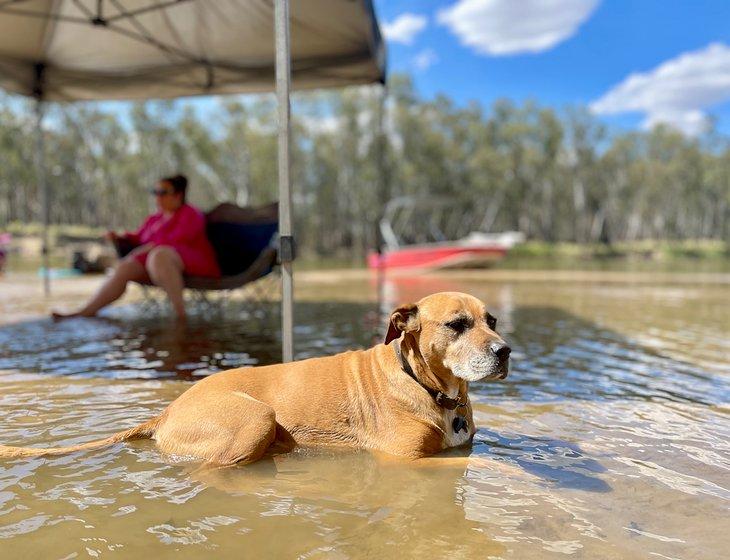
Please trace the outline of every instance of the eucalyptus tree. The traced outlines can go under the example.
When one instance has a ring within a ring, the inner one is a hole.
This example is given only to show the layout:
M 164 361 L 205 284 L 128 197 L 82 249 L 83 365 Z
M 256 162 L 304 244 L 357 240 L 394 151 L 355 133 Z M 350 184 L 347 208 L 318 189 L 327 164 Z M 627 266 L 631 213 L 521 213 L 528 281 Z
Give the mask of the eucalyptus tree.
M 408 76 L 392 77 L 385 99 L 376 88 L 296 94 L 294 101 L 292 164 L 298 238 L 302 251 L 359 258 L 378 243 L 376 225 L 388 200 L 398 196 L 440 196 L 459 203 L 448 218 L 460 236 L 474 229 L 485 231 L 516 229 L 536 240 L 615 243 L 623 240 L 712 238 L 730 240 L 730 142 L 715 128 L 699 138 L 687 137 L 663 125 L 648 131 L 612 132 L 582 106 L 559 111 L 531 101 L 519 103 L 502 98 L 486 109 L 476 102 L 460 105 L 443 95 L 427 100 L 420 98 Z M 161 176 L 180 172 L 190 176 L 190 200 L 205 210 L 226 199 L 242 205 L 265 203 L 277 197 L 277 168 L 276 107 L 271 95 L 252 98 L 221 98 L 193 104 L 163 101 L 117 105 L 59 105 L 51 111 L 45 130 L 48 168 L 53 197 L 51 221 L 107 227 L 135 227 L 154 206 L 148 191 Z M 0 229 L 10 221 L 37 222 L 41 210 L 33 164 L 35 143 L 32 112 L 26 101 L 0 96 Z

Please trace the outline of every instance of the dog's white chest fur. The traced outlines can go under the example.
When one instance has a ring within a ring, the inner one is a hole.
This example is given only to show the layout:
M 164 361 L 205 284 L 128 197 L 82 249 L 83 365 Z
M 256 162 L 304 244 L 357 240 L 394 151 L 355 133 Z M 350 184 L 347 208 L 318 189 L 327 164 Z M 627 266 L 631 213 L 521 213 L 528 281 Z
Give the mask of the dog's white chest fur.
M 444 440 L 444 447 L 447 448 L 460 446 L 466 444 L 470 439 L 473 427 L 471 425 L 467 425 L 466 430 L 461 430 L 458 434 L 454 431 L 453 426 L 454 420 L 458 414 L 458 408 L 454 410 L 444 410 L 444 419 L 446 430 L 446 434 Z

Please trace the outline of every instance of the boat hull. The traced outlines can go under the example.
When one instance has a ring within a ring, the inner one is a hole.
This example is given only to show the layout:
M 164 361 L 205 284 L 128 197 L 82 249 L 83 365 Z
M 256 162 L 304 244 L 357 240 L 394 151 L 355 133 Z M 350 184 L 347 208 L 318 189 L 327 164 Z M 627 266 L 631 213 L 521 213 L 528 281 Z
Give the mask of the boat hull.
M 438 246 L 407 246 L 396 250 L 386 251 L 381 254 L 371 253 L 368 257 L 368 266 L 373 269 L 384 268 L 447 269 L 452 268 L 485 268 L 504 258 L 507 253 L 508 249 L 504 247 L 493 245 L 473 246 L 440 245 Z

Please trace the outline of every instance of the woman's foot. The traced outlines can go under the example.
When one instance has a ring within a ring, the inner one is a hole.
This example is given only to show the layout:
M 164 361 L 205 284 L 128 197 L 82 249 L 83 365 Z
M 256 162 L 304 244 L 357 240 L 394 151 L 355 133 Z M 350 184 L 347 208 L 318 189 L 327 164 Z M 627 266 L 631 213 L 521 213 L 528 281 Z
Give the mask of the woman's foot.
M 92 314 L 81 311 L 67 313 L 63 313 L 55 311 L 54 310 L 51 314 L 53 321 L 56 322 L 66 319 L 74 318 L 79 317 L 92 317 L 96 314 Z

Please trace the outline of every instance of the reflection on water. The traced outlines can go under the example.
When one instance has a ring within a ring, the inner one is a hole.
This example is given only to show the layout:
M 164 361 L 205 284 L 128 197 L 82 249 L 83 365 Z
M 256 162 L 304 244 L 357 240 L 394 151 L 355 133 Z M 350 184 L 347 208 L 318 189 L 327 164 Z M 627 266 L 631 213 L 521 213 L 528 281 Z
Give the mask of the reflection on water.
M 80 377 L 148 378 L 204 376 L 217 371 L 243 366 L 272 364 L 280 360 L 280 343 L 278 305 L 258 306 L 253 312 L 240 303 L 228 303 L 222 316 L 192 315 L 188 325 L 176 325 L 165 317 L 140 315 L 138 306 L 126 306 L 106 316 L 92 319 L 72 319 L 58 324 L 46 319 L 37 319 L 0 327 L 0 370 L 24 372 L 29 371 Z M 365 304 L 302 303 L 297 306 L 297 316 L 300 320 L 295 332 L 299 359 L 338 352 L 354 346 L 368 346 L 381 326 L 371 320 L 374 313 L 374 306 Z
M 594 474 L 605 472 L 605 468 L 598 461 L 585 455 L 578 444 L 544 437 L 523 435 L 510 436 L 484 429 L 479 432 L 475 438 L 474 447 L 477 451 L 483 446 L 484 452 L 491 454 L 494 458 L 513 462 L 526 472 L 541 478 L 557 487 L 579 489 L 584 491 L 601 492 L 608 492 L 611 488 L 605 481 Z
M 505 383 L 476 383 L 471 387 L 478 430 L 472 449 L 449 452 L 421 467 L 389 461 L 364 452 L 301 450 L 239 469 L 209 469 L 165 457 L 146 441 L 62 457 L 0 462 L 0 548 L 5 556 L 64 558 L 153 554 L 160 557 L 246 557 L 354 558 L 377 557 L 472 558 L 662 558 L 705 559 L 722 557 L 730 543 L 726 528 L 730 489 L 728 288 L 655 285 L 625 287 L 587 284 L 495 283 L 433 279 L 403 279 L 388 286 L 388 306 L 443 289 L 467 291 L 487 300 L 514 352 L 513 372 Z M 128 427 L 152 416 L 189 386 L 189 380 L 228 367 L 276 362 L 279 355 L 278 315 L 267 318 L 232 302 L 220 318 L 193 317 L 188 328 L 172 328 L 166 319 L 139 316 L 135 305 L 118 308 L 106 318 L 54 324 L 41 318 L 0 326 L 0 442 L 29 445 L 78 443 Z M 297 350 L 301 358 L 370 345 L 382 330 L 372 303 L 353 301 L 352 292 L 368 293 L 371 286 L 329 283 L 321 291 L 330 303 L 302 302 L 297 309 Z

